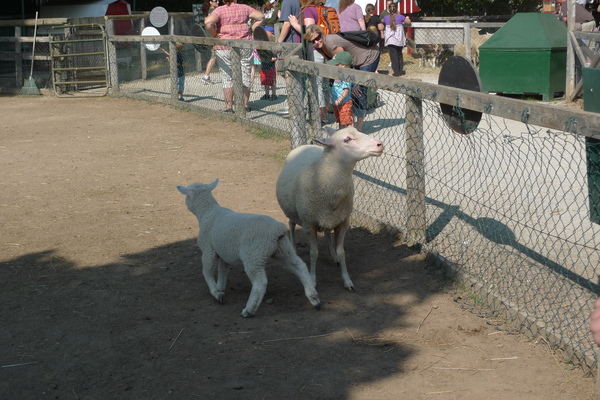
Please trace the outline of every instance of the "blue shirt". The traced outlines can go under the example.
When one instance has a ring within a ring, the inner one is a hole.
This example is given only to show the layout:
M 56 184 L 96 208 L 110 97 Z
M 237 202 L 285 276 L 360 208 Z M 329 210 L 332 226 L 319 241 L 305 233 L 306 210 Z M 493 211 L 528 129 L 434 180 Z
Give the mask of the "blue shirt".
M 348 93 L 344 99 L 338 104 L 341 105 L 352 99 L 351 98 L 351 94 L 352 84 L 348 82 L 343 81 L 335 80 L 333 84 L 331 89 L 332 97 L 332 101 L 335 102 L 341 96 L 344 89 L 348 89 Z

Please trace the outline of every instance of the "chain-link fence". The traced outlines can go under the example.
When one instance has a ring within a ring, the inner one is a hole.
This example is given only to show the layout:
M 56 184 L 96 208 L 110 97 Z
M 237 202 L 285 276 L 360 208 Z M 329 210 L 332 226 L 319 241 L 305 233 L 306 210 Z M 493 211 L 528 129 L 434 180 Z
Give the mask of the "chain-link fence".
M 318 111 L 317 87 L 324 79 L 326 91 L 331 80 L 340 79 L 369 87 L 369 109 L 362 131 L 382 141 L 386 148 L 384 157 L 360 161 L 355 172 L 356 189 L 354 223 L 383 231 L 401 233 L 409 243 L 419 244 L 453 272 L 483 301 L 505 315 L 515 326 L 564 350 L 571 360 L 589 369 L 596 366 L 595 350 L 586 325 L 598 288 L 600 225 L 590 220 L 597 214 L 599 183 L 599 149 L 595 148 L 600 118 L 598 114 L 439 86 L 431 83 L 333 67 L 300 59 L 301 46 L 269 42 L 229 41 L 190 36 L 192 24 L 183 20 L 170 28 L 176 35 L 153 38 L 134 36 L 109 36 L 108 53 L 112 95 L 136 98 L 178 106 L 212 118 L 239 121 L 259 127 L 264 133 L 289 135 L 293 146 L 306 143 L 325 125 L 336 126 L 331 112 L 324 123 Z M 248 110 L 240 104 L 243 100 L 240 66 L 233 64 L 235 113 L 219 112 L 225 107 L 221 73 L 217 64 L 206 74 L 215 43 L 232 46 L 234 57 L 245 49 L 270 51 L 277 56 L 275 87 L 276 97 L 267 97 L 260 81 L 260 56 L 255 63 Z M 439 103 L 449 104 L 460 120 L 464 110 L 481 112 L 481 121 L 469 135 L 452 131 Z M 177 59 L 166 55 L 176 53 L 175 41 L 185 43 L 181 52 L 185 76 L 184 101 L 177 100 Z M 146 22 L 133 22 L 133 30 L 139 34 Z
M 599 164 L 587 163 L 586 137 L 599 132 L 600 116 L 582 111 L 464 91 L 422 82 L 316 64 L 287 54 L 276 43 L 246 42 L 243 46 L 276 51 L 285 62 L 286 72 L 278 63 L 277 100 L 265 99 L 257 84 L 250 96 L 250 110 L 230 114 L 219 113 L 218 118 L 232 118 L 259 125 L 266 131 L 289 133 L 293 146 L 307 142 L 312 135 L 320 135 L 321 120 L 314 88 L 319 84 L 317 78 L 338 79 L 369 86 L 373 100 L 362 130 L 385 143 L 385 157 L 361 161 L 355 170 L 356 186 L 354 223 L 377 230 L 402 233 L 409 243 L 418 243 L 466 282 L 482 300 L 505 315 L 517 328 L 542 337 L 551 344 L 565 350 L 569 358 L 587 368 L 595 367 L 595 351 L 587 327 L 587 320 L 598 291 L 597 270 L 600 252 L 600 226 L 590 220 L 590 203 L 598 205 L 599 199 L 590 197 L 589 186 L 600 182 L 588 181 L 588 168 L 600 168 Z M 115 43 L 117 53 L 136 49 L 131 64 L 118 62 L 118 94 L 126 96 L 174 103 L 209 116 L 223 108 L 223 95 L 217 66 L 210 75 L 212 85 L 202 81 L 212 39 L 180 38 L 174 40 L 189 40 L 183 51 L 186 71 L 185 102 L 175 102 L 173 72 L 162 51 L 146 54 L 146 79 L 138 54 L 142 47 L 139 43 L 128 48 Z M 467 135 L 454 132 L 447 123 L 448 116 L 441 111 L 440 102 L 453 105 L 458 116 L 461 107 L 481 112 L 483 116 L 476 129 Z M 327 125 L 335 126 L 334 117 L 330 113 Z M 173 47 L 167 42 L 160 42 L 163 48 Z M 229 41 L 230 45 L 239 46 L 241 41 Z

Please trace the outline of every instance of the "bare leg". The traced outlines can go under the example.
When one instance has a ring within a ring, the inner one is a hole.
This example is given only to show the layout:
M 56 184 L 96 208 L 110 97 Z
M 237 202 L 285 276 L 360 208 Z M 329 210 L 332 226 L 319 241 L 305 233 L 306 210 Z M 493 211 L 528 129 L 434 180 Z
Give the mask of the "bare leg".
M 223 90 L 224 94 L 225 104 L 225 109 L 231 109 L 233 105 L 233 88 L 224 88 Z

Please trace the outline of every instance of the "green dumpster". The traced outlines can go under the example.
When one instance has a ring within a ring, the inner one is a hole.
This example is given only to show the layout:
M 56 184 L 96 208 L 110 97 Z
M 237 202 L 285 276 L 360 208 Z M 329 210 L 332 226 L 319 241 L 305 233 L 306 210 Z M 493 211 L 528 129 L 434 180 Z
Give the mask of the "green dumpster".
M 543 13 L 519 13 L 514 16 L 485 43 L 479 48 L 480 58 L 479 72 L 483 91 L 507 94 L 532 95 L 541 95 L 545 101 L 565 92 L 566 70 L 567 30 L 565 24 L 559 21 L 553 14 Z
M 590 220 L 600 225 L 600 140 L 592 138 L 586 137 L 586 144 L 589 200 L 590 208 Z M 600 70 L 591 68 L 583 68 L 584 108 L 585 111 L 600 113 Z

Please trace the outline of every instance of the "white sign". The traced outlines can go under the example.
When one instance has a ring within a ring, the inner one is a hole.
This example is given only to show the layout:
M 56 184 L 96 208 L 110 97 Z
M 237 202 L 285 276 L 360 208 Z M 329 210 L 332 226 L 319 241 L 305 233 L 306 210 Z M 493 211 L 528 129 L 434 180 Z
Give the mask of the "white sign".
M 152 27 L 146 27 L 142 32 L 141 36 L 160 36 L 159 32 L 156 28 Z M 151 51 L 155 51 L 159 49 L 161 44 L 157 43 L 150 43 L 144 42 L 144 46 L 149 50 Z
M 164 8 L 159 6 L 152 9 L 150 13 L 149 19 L 151 24 L 154 26 L 159 28 L 164 26 L 168 22 L 168 18 L 169 18 L 167 10 Z

